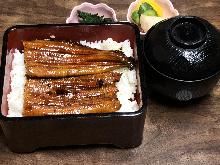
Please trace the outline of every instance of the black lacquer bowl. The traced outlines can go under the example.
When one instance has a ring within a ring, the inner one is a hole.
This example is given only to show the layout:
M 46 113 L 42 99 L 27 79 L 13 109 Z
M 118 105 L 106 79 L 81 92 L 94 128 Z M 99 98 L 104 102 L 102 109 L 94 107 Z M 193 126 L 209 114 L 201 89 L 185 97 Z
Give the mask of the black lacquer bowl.
M 15 152 L 31 152 L 38 148 L 50 146 L 85 145 L 92 144 L 111 144 L 117 147 L 122 148 L 136 147 L 141 144 L 143 136 L 143 131 L 146 112 L 146 103 L 145 94 L 143 91 L 143 84 L 142 67 L 138 64 L 140 52 L 140 35 L 137 26 L 127 23 L 114 23 L 112 24 L 57 24 L 35 25 L 15 26 L 10 28 L 5 32 L 4 37 L 2 53 L 0 81 L 0 94 L 3 98 L 1 109 L 0 118 L 0 123 L 6 138 L 7 143 L 10 149 Z M 119 42 L 123 41 L 127 39 L 130 40 L 131 46 L 134 51 L 134 56 L 137 61 L 137 67 L 138 89 L 136 99 L 142 106 L 138 111 L 134 112 L 85 114 L 73 115 L 45 116 L 33 117 L 7 117 L 7 102 L 5 97 L 10 90 L 10 88 L 6 88 L 10 82 L 9 73 L 10 75 L 10 63 L 7 59 L 9 50 L 17 48 L 21 51 L 23 50 L 22 40 L 48 39 L 52 37 L 58 40 L 77 42 L 81 40 L 86 40 L 92 42 L 109 38 Z
M 179 16 L 164 21 L 157 24 L 149 30 L 145 37 L 144 44 L 144 56 L 147 81 L 149 86 L 152 91 L 172 99 L 183 101 L 185 101 L 201 97 L 207 95 L 218 81 L 220 68 L 220 34 L 218 30 L 208 22 L 202 18 L 191 16 Z

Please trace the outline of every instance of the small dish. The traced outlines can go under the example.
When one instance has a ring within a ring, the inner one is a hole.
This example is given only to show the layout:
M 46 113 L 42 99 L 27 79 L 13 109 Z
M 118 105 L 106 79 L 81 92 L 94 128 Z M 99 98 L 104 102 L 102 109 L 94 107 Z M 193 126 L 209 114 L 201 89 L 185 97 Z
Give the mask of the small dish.
M 12 151 L 21 153 L 24 152 L 33 152 L 35 149 L 50 146 L 84 145 L 93 144 L 109 144 L 121 148 L 137 147 L 142 143 L 144 123 L 146 114 L 146 99 L 143 87 L 143 71 L 140 63 L 137 67 L 137 78 L 139 79 L 137 97 L 142 104 L 141 108 L 137 111 L 133 112 L 109 113 L 84 114 L 49 116 L 25 117 L 6 117 L 7 113 L 7 100 L 1 100 L 2 104 L 0 116 L 0 121 L 8 146 Z M 10 27 L 5 33 L 3 39 L 3 44 L 1 66 L 0 70 L 1 74 L 0 79 L 0 94 L 6 96 L 9 91 L 10 93 L 10 88 L 5 88 L 10 82 L 9 76 L 11 64 L 8 59 L 8 55 L 9 50 L 17 48 L 19 51 L 23 50 L 22 40 L 48 39 L 51 38 L 59 40 L 65 40 L 75 42 L 79 42 L 79 40 L 84 40 L 92 42 L 99 40 L 104 40 L 111 37 L 115 41 L 120 42 L 127 39 L 130 40 L 131 46 L 134 51 L 134 57 L 138 60 L 140 53 L 140 35 L 137 27 L 128 23 L 113 23 L 111 24 L 57 24 L 25 25 Z
M 163 19 L 167 19 L 173 17 L 180 15 L 179 14 L 178 10 L 175 9 L 171 1 L 169 0 L 151 0 L 162 8 L 161 16 Z M 129 7 L 128 9 L 127 16 L 127 21 L 133 23 L 135 22 L 133 20 L 132 22 L 131 16 L 134 9 L 142 3 L 147 2 L 149 1 L 147 0 L 137 0 L 133 2 L 132 2 Z M 139 26 L 140 32 L 141 30 L 141 35 L 145 35 L 146 34 Z
M 104 16 L 106 18 L 110 18 L 115 22 L 117 22 L 116 14 L 114 10 L 115 9 L 113 9 L 107 5 L 103 3 L 101 3 L 94 5 L 91 3 L 85 2 L 80 5 L 76 6 L 75 6 L 71 12 L 70 16 L 66 19 L 66 23 L 79 23 L 79 19 L 77 13 L 78 10 L 85 12 L 91 13 L 93 14 L 97 14 L 97 12 L 99 16 Z

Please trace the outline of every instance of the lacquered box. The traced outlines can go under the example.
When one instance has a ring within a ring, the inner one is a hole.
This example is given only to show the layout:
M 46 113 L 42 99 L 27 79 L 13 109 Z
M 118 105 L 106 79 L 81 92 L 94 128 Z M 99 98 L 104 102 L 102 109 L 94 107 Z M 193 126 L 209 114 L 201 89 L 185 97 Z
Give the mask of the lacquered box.
M 3 40 L 3 44 L 0 73 L 0 94 L 6 96 L 11 90 L 4 87 L 10 83 L 10 78 L 8 78 L 10 71 L 10 64 L 6 59 L 8 52 L 13 49 L 23 50 L 22 40 L 49 39 L 53 39 L 77 42 L 81 40 L 91 41 L 102 40 L 109 38 L 119 42 L 129 39 L 131 43 L 131 46 L 134 51 L 134 55 L 137 62 L 136 68 L 138 80 L 138 88 L 136 98 L 141 107 L 137 112 L 122 112 L 95 114 L 86 114 L 68 115 L 50 116 L 28 117 L 6 117 L 7 113 L 7 99 L 3 99 L 0 117 L 0 121 L 8 146 L 12 151 L 21 153 L 24 152 L 31 152 L 38 148 L 53 146 L 85 145 L 92 144 L 109 144 L 121 148 L 137 147 L 141 144 L 143 136 L 143 130 L 147 107 L 147 102 L 144 87 L 143 71 L 140 60 L 141 56 L 141 47 L 139 30 L 135 25 L 127 23 L 115 23 L 111 24 L 54 24 L 26 25 L 14 26 L 6 30 Z

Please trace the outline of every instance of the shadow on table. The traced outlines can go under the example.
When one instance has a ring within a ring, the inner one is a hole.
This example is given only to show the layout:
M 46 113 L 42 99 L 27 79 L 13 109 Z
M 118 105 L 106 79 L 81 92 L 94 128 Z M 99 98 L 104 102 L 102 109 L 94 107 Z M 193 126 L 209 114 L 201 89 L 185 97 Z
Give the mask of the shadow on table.
M 114 145 L 108 144 L 87 144 L 85 145 L 77 145 L 61 146 L 52 146 L 40 148 L 36 149 L 36 151 L 42 151 L 57 150 L 57 151 L 62 150 L 84 150 L 87 149 L 85 150 L 89 149 L 87 150 L 94 149 L 98 149 L 102 148 L 109 149 L 114 149 L 127 150 L 127 147 L 126 149 L 115 147 Z
M 1 126 L 0 127 L 0 137 L 3 133 Z
M 176 101 L 165 98 L 165 97 L 154 94 L 149 95 L 149 102 L 147 115 L 150 120 L 150 122 L 154 125 L 158 127 L 162 130 L 166 130 L 167 132 L 178 129 L 183 128 L 191 128 L 195 126 L 198 121 L 198 117 L 205 116 L 210 114 L 211 105 L 210 104 L 211 97 L 208 95 L 191 101 L 183 102 Z M 191 123 L 192 125 L 189 124 Z
M 150 94 L 150 96 L 149 96 L 152 101 L 156 104 L 164 106 L 171 107 L 171 108 L 174 107 L 178 108 L 178 111 L 182 109 L 185 110 L 187 110 L 182 108 L 187 108 L 199 105 L 201 103 L 210 98 L 210 96 L 209 95 L 205 96 L 195 99 L 187 101 L 179 101 L 167 98 L 167 97 L 159 95 L 159 94 L 156 93 L 152 94 L 154 93 Z
M 10 150 L 7 145 L 7 151 L 11 152 L 9 153 L 22 154 L 34 154 L 36 152 L 48 152 L 46 153 L 53 152 L 59 152 L 66 151 L 64 152 L 73 151 L 75 152 L 80 151 L 89 152 L 101 149 L 110 150 L 115 150 L 128 151 L 128 149 L 133 149 L 131 148 L 120 148 L 113 146 L 115 145 L 107 144 L 88 144 L 84 145 L 76 145 L 60 146 L 53 146 L 41 147 L 37 148 L 34 150 L 30 152 L 26 152 L 18 153 L 10 151 Z M 0 143 L 3 143 L 2 140 L 0 140 Z
M 8 151 L 7 147 L 6 146 L 6 142 L 5 137 L 2 130 L 1 125 L 0 127 L 0 153 L 3 152 Z M 0 164 L 1 164 L 1 163 L 0 162 Z

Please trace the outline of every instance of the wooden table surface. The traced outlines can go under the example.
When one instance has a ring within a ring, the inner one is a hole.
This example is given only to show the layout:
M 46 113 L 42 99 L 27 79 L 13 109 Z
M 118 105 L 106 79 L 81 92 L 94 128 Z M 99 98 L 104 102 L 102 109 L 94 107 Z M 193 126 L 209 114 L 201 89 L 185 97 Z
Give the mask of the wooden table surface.
M 28 164 L 84 164 L 151 164 L 159 165 L 164 164 L 175 164 L 179 165 L 184 164 L 194 165 L 199 164 L 209 165 L 220 164 L 220 81 L 212 93 L 207 97 L 196 103 L 184 107 L 180 107 L 176 105 L 169 105 L 165 102 L 161 103 L 153 99 L 149 99 L 148 110 L 144 130 L 144 137 L 142 145 L 133 149 L 118 149 L 109 147 L 93 146 L 58 148 L 43 149 L 30 154 L 17 154 L 13 153 L 8 149 L 4 140 L 4 136 L 0 128 L 0 164 L 8 164 L 12 165 L 21 164 L 23 165 Z M 2 44 L 2 37 L 5 30 L 12 25 L 21 24 L 56 23 L 64 23 L 66 19 L 69 15 L 73 6 L 77 5 L 83 2 L 82 0 L 0 0 L 0 47 Z M 220 30 L 220 0 L 172 0 L 176 9 L 178 9 L 181 15 L 194 15 L 202 17 L 208 20 Z M 90 2 L 95 4 L 101 2 L 106 3 L 116 10 L 117 16 L 119 20 L 125 20 L 128 7 L 132 0 L 103 0 L 99 1 L 95 0 L 90 0 Z

